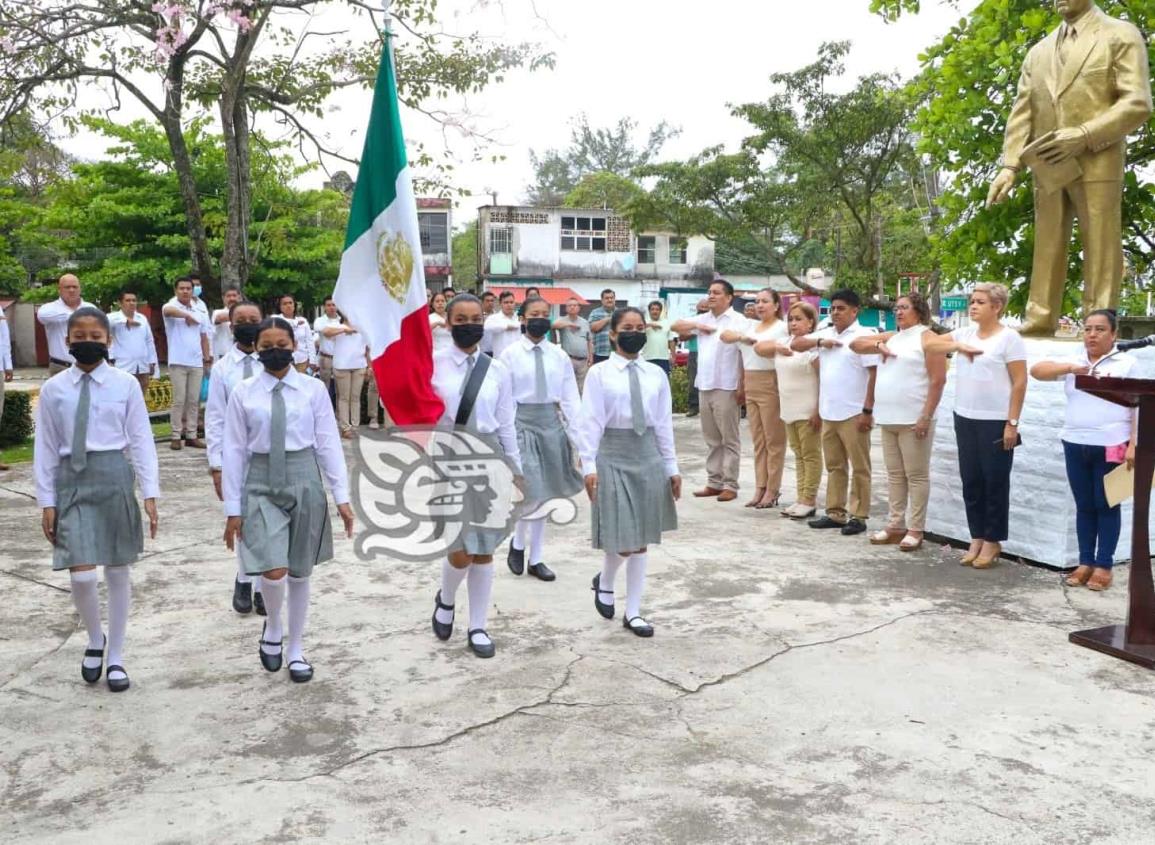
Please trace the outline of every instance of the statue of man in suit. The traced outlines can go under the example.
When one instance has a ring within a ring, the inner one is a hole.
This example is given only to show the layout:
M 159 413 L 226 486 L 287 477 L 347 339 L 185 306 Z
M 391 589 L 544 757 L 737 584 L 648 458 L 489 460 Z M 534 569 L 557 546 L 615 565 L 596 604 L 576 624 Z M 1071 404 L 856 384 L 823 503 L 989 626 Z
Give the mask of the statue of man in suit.
M 1078 220 L 1084 259 L 1083 313 L 1117 306 L 1123 273 L 1121 208 L 1126 136 L 1144 124 L 1153 112 L 1146 42 L 1133 24 L 1107 16 L 1090 0 L 1054 0 L 1063 23 L 1030 50 L 1023 64 L 1017 94 L 1007 123 L 1000 171 L 989 188 L 988 207 L 1008 197 L 1018 172 L 1026 165 L 1034 174 L 1035 245 L 1024 334 L 1053 335 L 1061 314 L 1073 217 Z

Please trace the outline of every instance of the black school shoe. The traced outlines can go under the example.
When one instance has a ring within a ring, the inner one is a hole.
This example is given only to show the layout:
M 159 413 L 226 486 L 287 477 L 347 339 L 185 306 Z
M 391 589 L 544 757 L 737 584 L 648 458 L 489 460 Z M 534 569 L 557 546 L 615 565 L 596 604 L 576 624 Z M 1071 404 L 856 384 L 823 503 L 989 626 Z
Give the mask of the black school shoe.
M 107 637 L 104 637 L 104 643 L 101 649 L 86 649 L 84 653 L 84 658 L 97 657 L 101 657 L 101 664 L 95 667 L 89 668 L 84 666 L 82 661 L 81 673 L 83 680 L 90 684 L 96 683 L 102 676 L 104 651 L 107 646 Z
M 845 536 L 852 536 L 866 531 L 867 526 L 863 520 L 852 518 L 842 527 L 840 533 Z
M 468 631 L 468 645 L 475 655 L 481 658 L 492 658 L 495 654 L 495 645 L 492 640 L 484 629 L 472 629 Z M 474 643 L 474 636 L 477 634 L 482 634 L 491 640 L 488 644 Z
M 239 614 L 248 614 L 252 612 L 253 608 L 253 592 L 251 583 L 242 583 L 238 580 L 235 580 L 232 602 L 233 609 Z
M 288 667 L 291 680 L 295 683 L 305 683 L 309 681 L 313 678 L 313 667 L 306 661 L 302 659 L 297 659 L 289 662 Z
M 652 637 L 654 633 L 654 629 L 646 620 L 639 616 L 623 619 L 623 626 L 628 630 L 640 637 L 647 638 Z
M 454 619 L 447 623 L 440 622 L 437 618 L 437 610 L 454 611 L 454 605 L 447 605 L 442 602 L 442 597 L 439 589 L 435 598 L 435 610 L 432 619 L 432 627 L 436 637 L 442 641 L 447 641 L 452 636 Z
M 600 594 L 606 594 L 614 596 L 613 591 L 607 591 L 600 588 L 600 572 L 593 577 L 592 584 L 592 588 L 594 592 L 594 603 L 597 611 L 604 619 L 613 619 L 615 612 L 615 603 L 605 603 L 600 600 Z
M 555 573 L 551 570 L 543 563 L 539 562 L 528 566 L 528 573 L 543 581 L 548 582 L 554 581 L 556 577 Z
M 256 614 L 263 617 L 267 616 L 267 612 L 265 606 L 262 593 L 258 591 L 253 593 L 253 604 Z
M 283 660 L 283 641 L 272 642 L 265 639 L 265 632 L 267 628 L 267 621 L 262 628 L 262 633 L 258 648 L 260 660 L 264 669 L 270 672 L 277 672 L 282 668 Z M 282 650 L 276 654 L 270 654 L 265 652 L 261 646 L 279 647 Z
M 507 564 L 509 568 L 514 574 L 519 576 L 523 574 L 525 567 L 525 549 L 515 549 L 511 544 L 507 556 Z
M 811 529 L 839 529 L 843 528 L 845 524 L 833 519 L 828 515 L 824 515 L 816 519 L 809 520 L 807 524 Z
M 110 665 L 108 668 L 107 684 L 110 691 L 116 693 L 126 691 L 130 686 L 130 682 L 126 672 L 122 666 L 116 665 Z M 110 675 L 114 672 L 119 672 L 125 676 L 118 679 L 113 679 Z

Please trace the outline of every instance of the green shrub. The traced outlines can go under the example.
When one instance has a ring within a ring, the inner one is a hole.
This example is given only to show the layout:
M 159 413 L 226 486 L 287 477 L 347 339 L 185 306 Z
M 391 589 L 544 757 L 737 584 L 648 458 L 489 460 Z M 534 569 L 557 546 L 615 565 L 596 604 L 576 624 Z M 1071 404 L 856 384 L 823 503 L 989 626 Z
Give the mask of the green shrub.
M 685 414 L 688 409 L 688 396 L 689 380 L 687 366 L 673 367 L 670 380 L 671 386 L 673 413 Z
M 32 436 L 33 430 L 31 394 L 25 391 L 6 391 L 2 417 L 0 417 L 0 447 L 18 445 L 23 443 Z

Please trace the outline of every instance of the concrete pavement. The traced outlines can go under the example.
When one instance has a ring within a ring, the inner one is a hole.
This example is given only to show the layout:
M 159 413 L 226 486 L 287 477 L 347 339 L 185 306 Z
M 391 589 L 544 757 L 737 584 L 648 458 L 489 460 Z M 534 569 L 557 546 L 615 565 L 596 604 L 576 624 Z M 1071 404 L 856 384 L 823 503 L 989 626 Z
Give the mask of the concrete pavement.
M 909 555 L 791 523 L 772 512 L 684 497 L 680 531 L 652 550 L 644 612 L 658 631 L 648 642 L 623 631 L 619 618 L 606 623 L 593 610 L 589 582 L 601 561 L 588 547 L 588 510 L 571 526 L 550 529 L 546 560 L 560 575 L 554 584 L 513 577 L 499 560 L 490 630 L 499 648 L 495 660 L 477 660 L 465 648 L 465 589 L 454 639 L 441 645 L 428 629 L 438 569 L 432 564 L 358 562 L 349 541 L 338 541 L 338 559 L 317 570 L 306 652 L 316 668 L 316 680 L 300 687 L 261 670 L 256 653 L 261 620 L 234 614 L 229 605 L 234 560 L 218 540 L 223 525 L 199 451 L 162 452 L 162 532 L 137 568 L 126 661 L 134 687 L 122 696 L 82 684 L 77 667 L 84 646 L 63 575 L 51 573 L 27 464 L 0 477 L 0 654 L 0 830 L 6 843 L 231 842 L 763 843 L 768 842 L 1149 843 L 1155 823 L 1155 674 L 1066 643 L 1068 631 L 1124 619 L 1126 568 L 1106 595 L 1063 588 L 1056 573 L 1006 563 L 987 573 L 957 566 L 958 552 L 933 546 Z M 704 481 L 698 421 L 678 418 L 677 433 L 687 493 Z M 881 459 L 875 467 L 876 515 L 883 514 Z M 753 480 L 747 442 L 742 479 Z

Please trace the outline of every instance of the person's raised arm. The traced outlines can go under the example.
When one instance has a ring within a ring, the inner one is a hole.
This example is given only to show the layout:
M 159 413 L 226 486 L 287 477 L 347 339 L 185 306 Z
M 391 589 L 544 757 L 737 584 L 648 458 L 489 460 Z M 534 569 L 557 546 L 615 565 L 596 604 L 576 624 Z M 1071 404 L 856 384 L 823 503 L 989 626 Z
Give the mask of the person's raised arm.
M 880 347 L 896 334 L 895 332 L 886 332 L 882 333 L 870 334 L 860 336 L 851 341 L 849 349 L 857 354 L 876 354 L 880 352 Z
M 612 318 L 612 313 L 605 317 L 596 321 L 591 321 L 590 326 L 591 331 L 596 333 L 601 331 L 608 326 Z
M 1089 366 L 1077 362 L 1045 360 L 1038 362 L 1030 368 L 1030 377 L 1043 381 L 1056 381 L 1064 378 L 1068 375 L 1083 375 L 1089 372 Z M 1025 369 L 1025 363 L 1021 362 L 1008 362 L 1007 367 L 1013 386 L 1015 379 L 1012 365 L 1016 364 Z M 1014 408 L 1014 397 L 1012 392 L 1011 408 L 1008 418 L 1019 418 Z M 1023 391 L 1025 395 L 1025 379 L 1024 377 Z M 1019 409 L 1021 409 L 1022 402 L 1020 400 Z
M 684 339 L 689 336 L 696 334 L 699 328 L 699 324 L 696 320 L 684 319 L 679 319 L 672 324 L 670 330 L 680 336 Z

